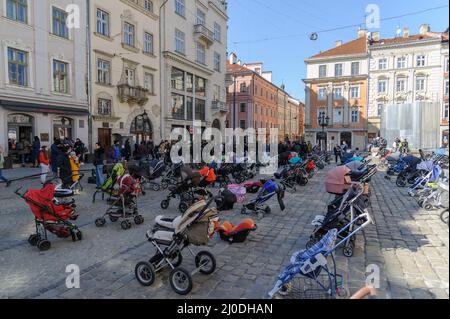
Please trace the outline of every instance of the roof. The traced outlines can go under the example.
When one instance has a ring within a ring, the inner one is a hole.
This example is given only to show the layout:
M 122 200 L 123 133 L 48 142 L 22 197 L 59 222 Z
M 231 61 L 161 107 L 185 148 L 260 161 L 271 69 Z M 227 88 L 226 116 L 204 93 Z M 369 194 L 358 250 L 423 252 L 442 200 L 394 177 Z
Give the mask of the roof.
M 320 53 L 309 58 L 312 59 L 316 59 L 332 57 L 338 56 L 353 55 L 363 54 L 367 53 L 367 42 L 366 37 L 362 37 L 346 43 L 339 46 Z
M 241 65 L 237 64 L 233 64 L 227 63 L 227 72 L 230 73 L 244 72 L 245 73 L 250 72 L 254 73 L 253 71 Z
M 412 35 L 408 37 L 398 37 L 385 39 L 381 39 L 378 41 L 372 41 L 371 45 L 388 45 L 401 44 L 411 42 L 423 41 L 435 39 L 439 39 L 441 36 L 441 34 L 435 35 L 437 36 L 427 35 L 418 34 L 416 35 Z

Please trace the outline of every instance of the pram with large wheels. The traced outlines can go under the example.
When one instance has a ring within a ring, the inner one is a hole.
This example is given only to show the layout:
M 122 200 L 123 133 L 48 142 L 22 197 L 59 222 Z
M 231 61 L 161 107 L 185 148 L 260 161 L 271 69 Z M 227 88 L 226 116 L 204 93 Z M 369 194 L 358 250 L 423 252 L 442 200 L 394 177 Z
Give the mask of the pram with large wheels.
M 207 251 L 201 251 L 195 254 L 190 245 L 201 246 L 206 245 L 214 234 L 218 226 L 218 210 L 209 206 L 215 201 L 212 197 L 208 202 L 202 200 L 192 205 L 183 215 L 173 219 L 162 216 L 158 216 L 155 221 L 156 223 L 153 229 L 147 232 L 147 238 L 156 249 L 155 255 L 148 261 L 139 262 L 135 268 L 135 275 L 140 284 L 144 286 L 151 286 L 154 282 L 157 273 L 167 267 L 172 268 L 169 279 L 172 288 L 177 294 L 184 295 L 189 294 L 193 287 L 192 275 L 199 273 L 206 275 L 210 275 L 216 270 L 216 261 L 214 255 Z M 184 268 L 180 267 L 183 261 L 183 257 L 182 253 L 185 248 L 194 256 L 196 269 L 190 273 Z
M 28 240 L 29 244 L 36 247 L 41 251 L 47 251 L 52 246 L 48 238 L 47 232 L 51 232 L 60 238 L 66 238 L 71 237 L 74 242 L 82 239 L 82 233 L 77 226 L 72 221 L 76 220 L 78 216 L 75 212 L 73 205 L 58 204 L 54 201 L 55 185 L 48 182 L 43 189 L 37 190 L 30 189 L 23 194 L 20 193 L 21 187 L 14 192 L 19 196 L 24 199 L 30 207 L 35 217 L 35 225 L 36 233 L 31 235 Z

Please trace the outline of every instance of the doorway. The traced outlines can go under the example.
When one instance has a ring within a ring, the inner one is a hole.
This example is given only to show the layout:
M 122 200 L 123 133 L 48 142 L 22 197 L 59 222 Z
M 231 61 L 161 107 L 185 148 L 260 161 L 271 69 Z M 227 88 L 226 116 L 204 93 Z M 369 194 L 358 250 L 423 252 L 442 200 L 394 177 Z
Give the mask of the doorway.
M 104 149 L 107 149 L 111 146 L 112 142 L 111 137 L 112 129 L 100 128 L 98 130 L 98 141 L 100 144 Z
M 342 132 L 341 135 L 341 146 L 344 141 L 345 141 L 349 149 L 352 149 L 352 133 L 350 132 Z

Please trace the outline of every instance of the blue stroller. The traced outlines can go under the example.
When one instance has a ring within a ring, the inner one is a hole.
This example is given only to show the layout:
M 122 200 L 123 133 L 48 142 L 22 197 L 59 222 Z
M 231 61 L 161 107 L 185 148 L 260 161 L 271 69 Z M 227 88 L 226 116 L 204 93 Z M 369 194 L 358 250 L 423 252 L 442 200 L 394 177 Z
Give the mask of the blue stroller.
M 283 200 L 285 193 L 282 187 L 272 180 L 268 180 L 263 186 L 255 199 L 244 205 L 241 211 L 242 214 L 249 214 L 249 212 L 257 215 L 259 219 L 264 218 L 266 214 L 270 214 L 271 210 L 269 206 L 265 203 L 271 199 L 272 197 L 276 195 L 281 209 L 283 212 L 285 209 L 285 205 Z
M 355 217 L 346 227 L 340 230 L 332 229 L 317 243 L 311 248 L 294 253 L 291 258 L 290 263 L 279 276 L 274 288 L 268 294 L 268 298 L 297 299 L 334 299 L 337 297 L 348 297 L 348 292 L 344 287 L 343 276 L 338 274 L 334 255 L 334 251 L 358 232 L 372 223 L 372 217 L 367 213 Z M 337 238 L 344 238 L 336 244 Z M 350 231 L 351 227 L 361 225 Z M 347 232 L 346 237 L 341 235 Z

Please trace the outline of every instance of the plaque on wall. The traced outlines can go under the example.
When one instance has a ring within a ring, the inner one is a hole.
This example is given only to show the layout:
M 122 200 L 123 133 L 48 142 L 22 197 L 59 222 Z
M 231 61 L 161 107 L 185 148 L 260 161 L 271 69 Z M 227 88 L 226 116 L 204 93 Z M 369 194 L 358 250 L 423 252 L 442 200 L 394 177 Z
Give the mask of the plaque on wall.
M 40 137 L 41 142 L 49 142 L 49 133 L 42 133 L 41 132 Z

